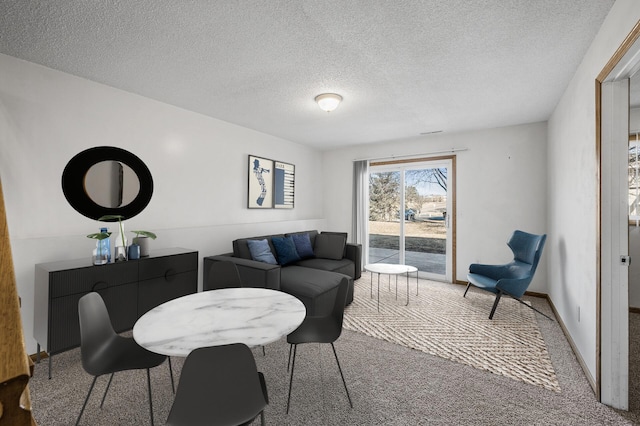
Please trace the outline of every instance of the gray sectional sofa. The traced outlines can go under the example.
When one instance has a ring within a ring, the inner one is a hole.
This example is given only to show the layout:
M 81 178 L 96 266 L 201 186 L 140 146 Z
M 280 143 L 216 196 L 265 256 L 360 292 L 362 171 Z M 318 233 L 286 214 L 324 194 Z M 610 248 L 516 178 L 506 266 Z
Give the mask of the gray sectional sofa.
M 349 282 L 347 300 L 347 305 L 353 301 L 353 280 L 361 277 L 361 263 L 362 249 L 361 244 L 346 243 L 347 234 L 336 232 L 320 232 L 314 230 L 308 231 L 244 238 L 233 241 L 233 252 L 204 258 L 203 267 L 203 282 L 208 283 L 209 271 L 213 262 L 222 261 L 231 261 L 236 264 L 244 286 L 269 288 L 283 291 L 299 298 L 304 304 L 307 310 L 307 315 L 317 315 L 327 313 L 331 310 L 338 286 L 343 279 Z

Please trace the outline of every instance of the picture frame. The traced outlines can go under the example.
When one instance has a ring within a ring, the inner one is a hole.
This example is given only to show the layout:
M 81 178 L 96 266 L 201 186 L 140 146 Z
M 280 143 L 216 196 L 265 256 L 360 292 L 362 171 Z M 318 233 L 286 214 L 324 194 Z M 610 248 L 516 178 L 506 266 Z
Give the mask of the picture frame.
M 274 208 L 281 209 L 293 209 L 295 204 L 295 165 L 279 161 L 274 161 L 274 187 L 273 191 L 274 199 Z
M 248 155 L 248 208 L 263 209 L 273 208 L 273 204 L 274 198 L 273 193 L 274 177 L 274 161 L 269 159 L 252 155 Z

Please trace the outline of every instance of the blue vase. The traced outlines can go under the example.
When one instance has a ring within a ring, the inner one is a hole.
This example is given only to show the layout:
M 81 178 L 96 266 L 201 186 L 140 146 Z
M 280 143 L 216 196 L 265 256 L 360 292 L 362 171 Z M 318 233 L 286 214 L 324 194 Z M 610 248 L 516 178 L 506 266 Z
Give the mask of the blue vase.
M 140 257 L 140 246 L 137 244 L 131 244 L 128 248 L 128 259 L 131 260 L 139 259 Z

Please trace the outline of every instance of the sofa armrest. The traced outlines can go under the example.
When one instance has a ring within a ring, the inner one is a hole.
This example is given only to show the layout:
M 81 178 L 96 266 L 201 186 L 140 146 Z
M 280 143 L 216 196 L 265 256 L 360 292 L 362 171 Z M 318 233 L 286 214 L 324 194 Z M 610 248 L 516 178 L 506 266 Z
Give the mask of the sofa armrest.
M 213 262 L 220 261 L 232 261 L 236 266 L 240 275 L 243 287 L 250 287 L 267 288 L 276 290 L 280 290 L 280 265 L 275 265 L 243 258 L 234 257 L 229 254 L 224 255 L 210 256 L 204 258 L 203 267 L 203 283 L 207 282 L 209 271 Z
M 358 279 L 361 277 L 362 267 L 362 244 L 347 243 L 345 247 L 345 257 L 353 262 L 354 262 L 354 275 L 355 273 L 354 279 Z

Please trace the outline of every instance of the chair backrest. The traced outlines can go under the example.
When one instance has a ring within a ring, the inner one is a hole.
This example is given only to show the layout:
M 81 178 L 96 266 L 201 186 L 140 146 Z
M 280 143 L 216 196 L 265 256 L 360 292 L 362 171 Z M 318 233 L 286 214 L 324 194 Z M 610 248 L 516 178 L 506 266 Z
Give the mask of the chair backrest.
M 509 271 L 520 278 L 528 277 L 532 279 L 536 270 L 543 250 L 546 239 L 546 234 L 540 235 L 532 234 L 517 230 L 515 230 L 508 244 L 514 255 L 514 264 L 517 263 L 518 267 Z M 523 294 L 528 283 L 522 291 Z M 516 294 L 519 298 L 522 294 Z
M 225 288 L 235 288 L 242 287 L 242 282 L 236 265 L 230 261 L 216 261 L 211 264 L 208 276 L 208 281 L 203 284 L 203 290 L 209 290 Z
M 231 425 L 243 424 L 253 419 L 263 410 L 267 403 L 252 352 L 244 343 L 199 348 L 192 351 L 185 360 L 175 398 L 167 421 L 168 425 L 188 424 Z
M 88 373 L 92 374 L 96 373 L 95 364 L 98 361 L 96 356 L 109 341 L 117 337 L 112 325 L 109 314 L 103 299 L 97 292 L 92 292 L 80 297 L 78 304 L 78 310 L 80 330 L 81 348 L 81 355 L 83 367 Z
M 546 240 L 546 234 L 540 235 L 532 234 L 517 230 L 512 235 L 508 243 L 507 243 L 514 255 L 514 260 L 532 265 L 534 271 L 539 260 Z

